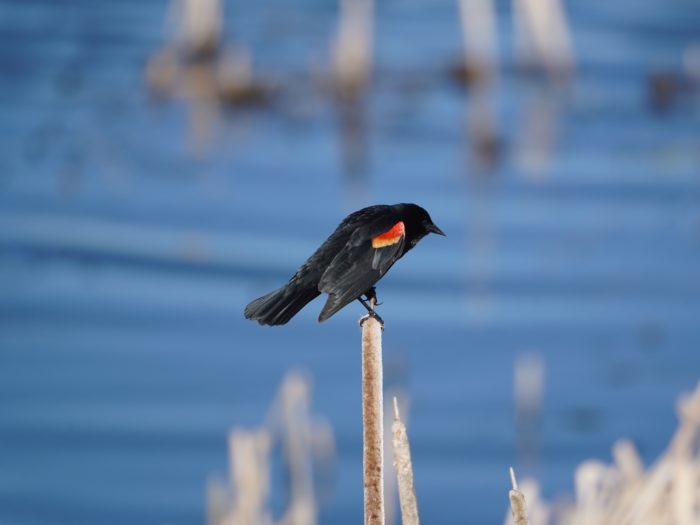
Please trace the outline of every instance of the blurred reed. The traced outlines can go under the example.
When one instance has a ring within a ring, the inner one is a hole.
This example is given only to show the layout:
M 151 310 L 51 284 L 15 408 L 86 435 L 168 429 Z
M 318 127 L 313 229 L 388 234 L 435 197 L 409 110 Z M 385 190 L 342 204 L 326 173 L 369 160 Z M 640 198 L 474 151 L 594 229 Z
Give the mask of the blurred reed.
M 542 180 L 548 175 L 550 166 L 556 151 L 556 146 L 560 134 L 559 123 L 564 93 L 555 85 L 544 83 L 532 87 L 528 92 L 523 103 L 523 123 L 517 138 L 514 155 L 522 172 L 532 180 Z
M 519 489 L 514 469 L 510 466 L 510 475 L 512 488 L 509 492 L 509 496 L 512 520 L 515 525 L 530 525 L 530 522 L 528 518 L 526 502 L 524 494 Z
M 497 14 L 493 0 L 458 0 L 463 41 L 463 57 L 461 62 L 450 68 L 451 77 L 470 90 L 466 99 L 466 128 L 469 145 L 466 151 L 471 151 L 477 173 L 485 169 L 491 171 L 504 156 L 506 142 L 498 125 L 500 100 Z M 553 85 L 566 85 L 574 70 L 574 58 L 571 43 L 571 34 L 565 12 L 559 0 L 514 0 L 512 9 L 515 32 L 515 53 L 520 72 L 545 72 Z M 526 104 L 526 122 L 520 138 L 517 159 L 523 163 L 526 173 L 539 175 L 545 171 L 551 156 L 557 132 L 556 106 L 552 104 L 553 93 L 548 90 L 531 103 Z
M 405 424 L 401 421 L 397 397 L 393 397 L 394 417 L 394 421 L 392 425 L 394 466 L 395 466 L 402 520 L 402 525 L 419 525 L 420 522 L 414 483 L 414 477 L 408 436 Z
M 271 440 L 269 432 L 264 429 L 249 430 L 245 429 L 234 429 L 229 435 L 230 486 L 214 478 L 209 482 L 207 488 L 207 524 L 212 525 L 272 525 L 273 521 L 267 506 L 270 489 L 270 481 L 268 465 Z
M 371 76 L 373 56 L 374 0 L 340 0 L 340 13 L 338 29 L 333 48 L 333 76 L 336 93 L 341 99 L 353 99 L 358 97 L 367 89 Z
M 475 161 L 474 166 L 479 169 L 484 168 L 492 168 L 500 158 L 502 151 L 502 140 L 499 136 L 498 123 L 498 95 L 499 85 L 497 17 L 494 2 L 490 0 L 459 0 L 458 5 L 463 47 L 461 61 L 450 67 L 450 77 L 470 90 L 465 100 L 465 131 L 469 144 L 465 150 L 471 152 Z
M 608 465 L 598 460 L 589 460 L 580 464 L 575 473 L 575 499 L 573 503 L 558 502 L 547 503 L 540 500 L 538 484 L 528 479 L 529 489 L 523 489 L 530 506 L 534 500 L 537 512 L 530 510 L 530 524 L 536 525 L 688 525 L 700 523 L 700 383 L 694 391 L 691 395 L 682 396 L 678 402 L 679 425 L 668 447 L 649 469 L 645 468 L 634 445 L 629 440 L 619 440 L 613 447 L 613 464 Z M 512 518 L 508 518 L 505 523 L 512 524 Z
M 253 430 L 235 429 L 229 437 L 230 463 L 230 468 L 232 475 L 232 482 L 236 489 L 233 495 L 233 502 L 228 518 L 224 523 L 237 524 L 272 524 L 272 518 L 266 506 L 270 491 L 270 480 L 269 473 L 266 468 L 270 449 L 270 435 L 265 429 Z
M 312 421 L 310 413 L 310 384 L 305 375 L 293 371 L 285 377 L 277 397 L 270 411 L 266 425 L 258 429 L 233 429 L 229 439 L 230 469 L 231 474 L 228 484 L 214 480 L 207 486 L 207 513 L 209 525 L 315 525 L 317 521 L 318 504 L 315 495 L 313 474 L 315 461 L 319 458 L 328 459 L 328 452 L 334 449 L 329 425 L 325 423 L 318 425 Z M 288 492 L 287 506 L 278 521 L 272 516 L 269 500 L 270 490 L 271 452 L 275 446 L 281 447 L 287 472 Z
M 169 17 L 169 42 L 148 60 L 145 75 L 151 93 L 159 97 L 183 97 L 190 103 L 190 126 L 199 154 L 210 143 L 223 108 L 278 108 L 286 115 L 294 114 L 320 92 L 315 87 L 315 75 L 282 79 L 254 73 L 252 52 L 240 44 L 233 46 L 223 41 L 223 3 L 219 0 L 172 0 Z M 353 182 L 368 171 L 370 119 L 368 101 L 373 84 L 375 13 L 374 0 L 339 0 L 339 14 L 337 30 L 330 46 L 330 71 L 323 73 L 320 94 L 328 94 L 338 118 L 342 166 Z M 470 89 L 465 101 L 465 150 L 475 173 L 491 172 L 505 157 L 507 139 L 499 124 L 501 103 L 498 14 L 494 0 L 458 0 L 457 5 L 462 31 L 462 59 L 450 68 L 450 77 Z M 516 32 L 516 54 L 521 72 L 542 71 L 559 86 L 572 76 L 574 61 L 569 25 L 561 0 L 514 0 L 512 10 Z M 552 93 L 547 92 L 528 105 L 517 157 L 527 173 L 542 173 L 547 166 L 558 133 L 555 108 L 550 101 Z M 650 81 L 650 99 L 655 107 L 666 107 L 676 91 L 676 82 L 666 75 L 655 75 Z M 426 71 L 422 69 L 388 84 L 406 87 L 406 78 L 418 79 L 426 86 Z
M 547 73 L 553 81 L 564 82 L 569 80 L 574 70 L 574 58 L 571 41 L 571 33 L 565 11 L 560 0 L 513 0 L 514 25 L 516 32 L 516 53 L 518 61 L 521 67 L 529 71 L 542 71 Z
M 575 500 L 571 503 L 547 503 L 541 499 L 537 482 L 529 478 L 519 484 L 511 468 L 510 511 L 504 523 L 508 525 L 695 525 L 700 522 L 700 382 L 692 394 L 681 398 L 678 403 L 679 425 L 667 449 L 651 467 L 645 468 L 633 444 L 622 439 L 613 446 L 613 465 L 607 465 L 597 460 L 584 461 L 577 469 L 575 475 Z M 320 436 L 323 451 L 333 450 L 327 423 L 318 432 L 310 417 L 310 389 L 308 380 L 303 374 L 291 373 L 284 380 L 265 427 L 251 430 L 234 429 L 229 438 L 231 476 L 228 484 L 216 481 L 210 482 L 207 489 L 207 513 L 209 525 L 316 525 L 318 505 L 313 482 L 315 435 Z M 365 524 L 384 524 L 383 471 L 381 325 L 374 317 L 365 317 L 362 324 L 362 369 Z M 419 524 L 419 519 L 408 435 L 398 409 L 398 400 L 394 396 L 394 421 L 392 425 L 393 452 L 403 525 Z M 282 446 L 290 484 L 287 508 L 279 520 L 275 520 L 269 508 L 270 482 L 270 452 L 277 442 Z M 532 360 L 516 374 L 516 389 L 526 401 L 524 407 L 536 406 L 541 396 L 542 365 Z
M 331 65 L 331 91 L 338 120 L 341 145 L 342 163 L 349 175 L 355 176 L 364 173 L 367 164 L 368 150 L 367 140 L 368 124 L 366 102 L 366 96 L 370 87 L 373 63 L 374 29 L 374 0 L 340 0 L 338 26 L 331 48 L 332 52 Z
M 391 381 L 386 379 L 391 373 L 391 368 L 385 367 L 384 408 L 384 421 L 385 443 L 393 443 L 393 436 L 394 410 L 393 399 L 396 398 L 405 424 L 406 422 L 409 405 L 410 405 L 408 395 L 403 388 L 398 386 L 389 384 Z M 385 521 L 387 525 L 392 525 L 397 522 L 400 515 L 398 488 L 397 480 L 396 476 L 390 475 L 386 475 L 384 482 L 385 514 Z M 395 467 L 393 454 L 386 454 L 384 460 L 384 466 L 385 472 L 391 472 Z
M 463 57 L 461 63 L 452 67 L 451 73 L 455 80 L 459 81 L 468 86 L 479 85 L 488 85 L 496 82 L 498 78 L 498 43 L 496 22 L 497 17 L 493 0 L 458 0 L 460 22 L 463 44 Z
M 213 139 L 213 131 L 223 105 L 237 107 L 257 107 L 270 105 L 277 90 L 273 82 L 253 75 L 252 62 L 248 49 L 241 45 L 225 47 L 222 37 L 224 16 L 221 0 L 172 0 L 166 18 L 166 43 L 147 60 L 144 74 L 147 85 L 152 95 L 161 98 L 185 98 L 189 103 L 190 126 L 195 143 L 195 151 L 200 152 Z
M 559 81 L 568 80 L 573 72 L 575 63 L 571 41 L 572 37 L 566 13 L 560 0 L 514 0 L 512 5 L 513 23 L 515 31 L 515 53 L 518 64 L 524 71 L 539 71 L 548 73 L 552 80 Z M 498 37 L 496 8 L 494 0 L 458 0 L 463 42 L 463 61 L 451 69 L 452 77 L 468 86 L 495 81 L 498 77 Z
M 536 83 L 528 89 L 523 106 L 523 125 L 517 140 L 515 156 L 519 166 L 525 174 L 533 178 L 541 178 L 547 174 L 559 135 L 559 119 L 563 96 L 568 93 L 575 70 L 575 62 L 570 25 L 561 0 L 513 0 L 516 64 L 521 72 L 541 74 L 549 81 Z
M 545 368 L 542 359 L 538 354 L 530 353 L 519 356 L 515 361 L 513 382 L 514 391 L 516 442 L 519 462 L 530 468 L 536 467 L 539 459 L 541 418 Z
M 221 0 L 173 0 L 170 5 L 167 21 L 167 29 L 178 50 L 188 58 L 193 60 L 209 58 L 217 54 L 220 48 L 223 23 L 223 8 Z
M 294 373 L 285 377 L 272 412 L 271 423 L 272 428 L 278 427 L 277 432 L 281 438 L 289 482 L 289 504 L 281 522 L 290 525 L 315 525 L 317 521 L 316 501 L 314 487 L 312 457 L 312 434 L 314 430 L 310 417 L 310 383 L 302 374 Z

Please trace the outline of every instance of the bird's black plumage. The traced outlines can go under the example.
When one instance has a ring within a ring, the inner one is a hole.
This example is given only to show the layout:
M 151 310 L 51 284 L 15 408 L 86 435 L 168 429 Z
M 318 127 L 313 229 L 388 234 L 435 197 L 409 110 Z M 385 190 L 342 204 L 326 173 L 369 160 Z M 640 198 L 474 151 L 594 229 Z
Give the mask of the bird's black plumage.
M 432 221 L 427 211 L 416 204 L 376 205 L 362 209 L 347 216 L 329 237 L 299 269 L 285 286 L 249 303 L 245 310 L 245 317 L 266 325 L 280 325 L 286 323 L 309 302 L 322 293 L 328 293 L 328 299 L 319 316 L 319 322 L 325 321 L 339 310 L 354 300 L 371 293 L 374 286 L 396 261 L 415 246 L 419 240 L 429 233 L 444 234 Z

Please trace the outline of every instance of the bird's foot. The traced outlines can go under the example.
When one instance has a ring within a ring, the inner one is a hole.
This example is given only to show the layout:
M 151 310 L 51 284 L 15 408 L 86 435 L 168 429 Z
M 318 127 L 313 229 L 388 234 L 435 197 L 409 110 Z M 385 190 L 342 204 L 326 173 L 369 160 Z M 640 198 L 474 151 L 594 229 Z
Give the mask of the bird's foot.
M 368 312 L 368 314 L 367 314 L 361 318 L 359 322 L 360 326 L 363 326 L 364 322 L 366 322 L 368 319 L 373 318 L 378 321 L 380 325 L 382 330 L 384 329 L 384 322 L 382 318 L 374 311 L 373 310 Z
M 366 308 L 368 314 L 364 316 L 360 319 L 360 326 L 362 326 L 366 320 L 371 317 L 376 319 L 380 324 L 383 330 L 384 328 L 384 322 L 382 318 L 375 312 L 375 306 L 377 306 L 376 298 L 376 292 L 373 286 L 369 291 L 364 294 L 367 298 L 367 300 L 362 299 L 362 297 L 358 297 L 358 301 Z

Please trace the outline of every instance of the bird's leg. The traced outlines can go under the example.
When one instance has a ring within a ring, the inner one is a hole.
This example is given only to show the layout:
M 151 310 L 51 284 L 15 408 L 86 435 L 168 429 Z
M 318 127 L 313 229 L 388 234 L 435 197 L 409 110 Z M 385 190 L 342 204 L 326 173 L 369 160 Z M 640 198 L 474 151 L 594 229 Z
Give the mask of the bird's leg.
M 357 298 L 360 303 L 367 309 L 368 313 L 372 314 L 374 312 L 374 308 L 377 304 L 376 299 L 377 299 L 375 286 L 373 287 Z M 363 294 L 364 296 L 367 299 L 363 299 Z
M 377 295 L 376 292 L 376 288 L 373 286 L 364 294 L 367 299 L 367 301 L 374 301 L 374 306 L 379 306 L 383 304 L 383 303 L 378 301 Z
M 361 297 L 363 296 L 358 297 L 358 301 L 368 310 L 368 314 L 359 321 L 361 326 L 367 318 L 373 317 L 379 322 L 383 330 L 384 326 L 383 320 L 375 311 L 375 306 L 378 305 L 377 300 L 376 291 L 375 287 L 371 287 L 368 291 L 364 293 L 366 300 Z
M 371 305 L 365 300 L 360 296 L 357 299 L 365 308 L 370 314 L 373 312 L 373 309 Z

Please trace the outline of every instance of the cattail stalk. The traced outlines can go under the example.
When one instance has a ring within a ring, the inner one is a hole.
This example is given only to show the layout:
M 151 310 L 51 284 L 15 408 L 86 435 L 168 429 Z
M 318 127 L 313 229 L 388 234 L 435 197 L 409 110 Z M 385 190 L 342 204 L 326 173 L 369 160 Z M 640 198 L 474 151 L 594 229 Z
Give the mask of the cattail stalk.
M 408 437 L 406 428 L 402 420 L 401 422 L 397 398 L 393 397 L 394 409 L 394 421 L 392 425 L 393 442 L 394 462 L 397 478 L 400 505 L 403 525 L 419 525 L 420 522 L 415 491 L 413 471 Z
M 522 492 L 518 488 L 517 479 L 516 479 L 514 470 L 511 466 L 510 473 L 512 488 L 509 492 L 509 496 L 512 516 L 515 525 L 530 525 L 527 513 L 525 498 Z
M 498 58 L 496 11 L 493 0 L 458 0 L 464 49 L 465 70 L 472 69 L 477 77 L 482 80 L 495 80 L 497 75 L 496 67 Z
M 383 464 L 383 394 L 382 390 L 383 378 L 382 366 L 381 325 L 374 317 L 366 316 L 362 323 L 362 406 L 363 428 L 364 505 L 364 525 L 384 525 Z
M 540 441 L 540 432 L 545 371 L 545 365 L 540 355 L 535 353 L 518 356 L 515 362 L 513 381 L 514 398 L 516 417 L 516 440 L 519 462 L 531 466 L 536 465 L 539 459 Z
M 285 457 L 288 469 L 289 485 L 289 505 L 283 520 L 286 525 L 316 525 L 317 520 L 312 471 L 311 445 L 310 398 L 310 385 L 304 376 L 299 373 L 289 373 L 285 378 L 280 393 L 279 399 L 283 429 Z
M 565 80 L 572 73 L 574 66 L 574 58 L 571 40 L 571 33 L 561 0 L 514 0 L 515 25 L 519 32 L 518 49 L 521 59 L 534 60 L 550 74 L 553 79 Z M 534 55 L 524 57 L 522 55 Z
M 241 429 L 236 429 L 229 435 L 230 465 L 232 484 L 235 489 L 233 503 L 230 516 L 231 523 L 248 523 L 271 524 L 272 520 L 267 508 L 270 486 L 269 467 L 269 452 L 271 444 L 269 433 L 265 430 L 252 431 Z
M 353 97 L 365 88 L 371 76 L 374 20 L 374 0 L 340 0 L 340 21 L 334 49 L 334 75 L 337 89 L 344 97 Z

